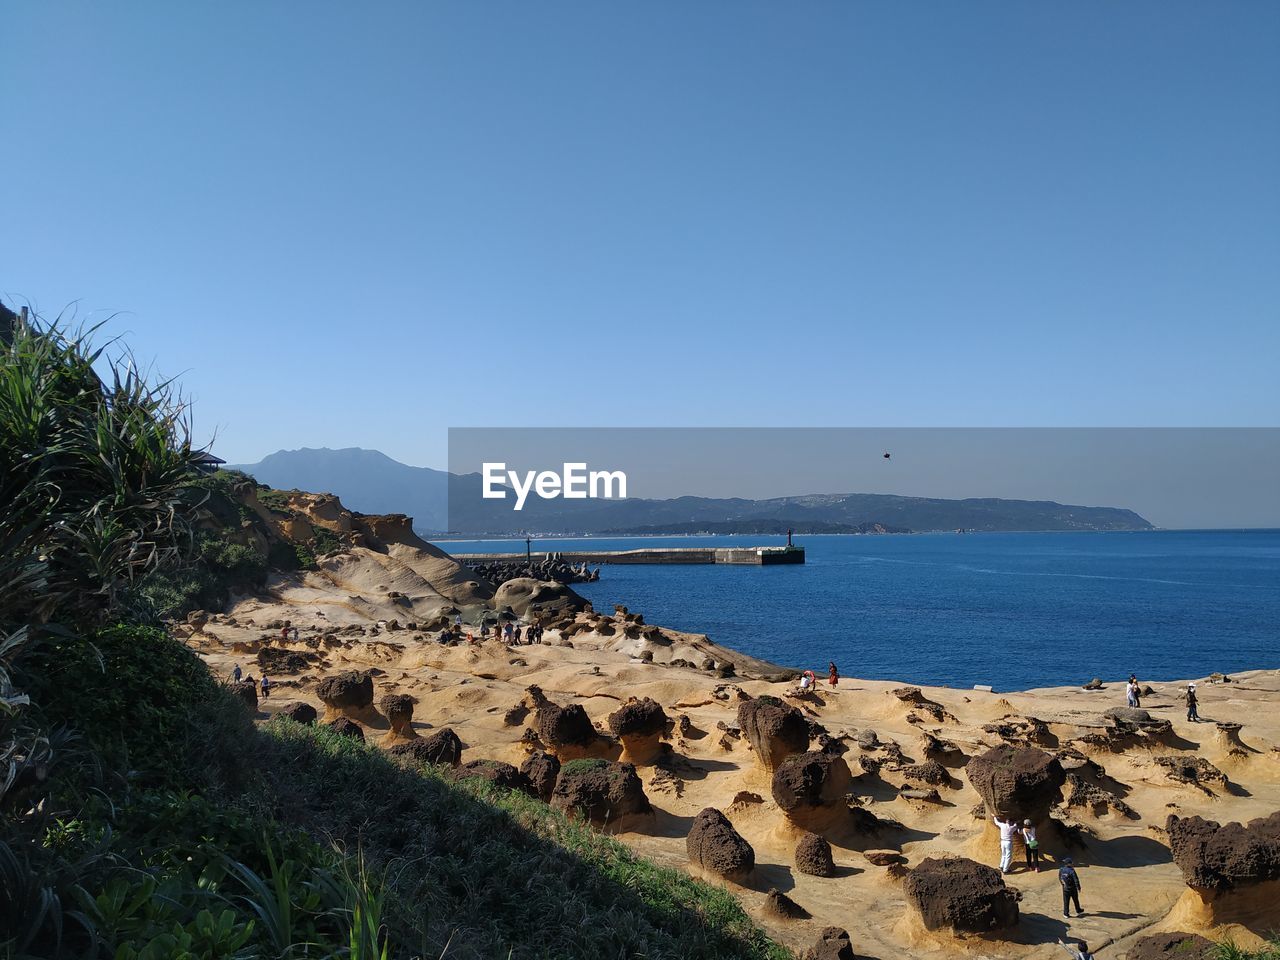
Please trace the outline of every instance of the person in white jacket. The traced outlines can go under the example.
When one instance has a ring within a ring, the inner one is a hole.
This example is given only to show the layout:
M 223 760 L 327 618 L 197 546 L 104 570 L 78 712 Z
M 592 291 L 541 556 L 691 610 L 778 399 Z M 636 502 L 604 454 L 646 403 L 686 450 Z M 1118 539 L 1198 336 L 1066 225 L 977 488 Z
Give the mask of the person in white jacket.
M 1002 820 L 998 815 L 993 817 L 993 821 L 999 829 L 1000 833 L 1001 860 L 1000 869 L 1002 874 L 1009 874 L 1013 855 L 1013 845 L 1015 837 L 1019 834 L 1019 827 L 1016 819 Z

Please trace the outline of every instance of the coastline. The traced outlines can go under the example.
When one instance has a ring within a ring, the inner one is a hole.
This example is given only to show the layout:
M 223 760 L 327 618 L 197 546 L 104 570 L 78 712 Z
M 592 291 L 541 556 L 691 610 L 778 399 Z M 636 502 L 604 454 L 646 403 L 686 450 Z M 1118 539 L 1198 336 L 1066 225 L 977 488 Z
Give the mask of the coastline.
M 902 895 L 902 871 L 939 857 L 965 857 L 991 865 L 999 848 L 964 764 L 1003 743 L 1059 755 L 1077 777 L 1060 796 L 1047 837 L 1070 837 L 1094 913 L 1071 923 L 1070 932 L 1121 952 L 1146 933 L 1181 928 L 1251 944 L 1263 930 L 1253 921 L 1188 913 L 1187 888 L 1163 833 L 1169 813 L 1244 823 L 1280 808 L 1280 670 L 1246 671 L 1219 685 L 1200 678 L 1202 724 L 1186 721 L 1179 698 L 1185 681 L 1153 681 L 1142 705 L 1166 735 L 1131 742 L 1106 712 L 1125 703 L 1123 685 L 1105 681 L 1101 690 L 1080 689 L 1089 676 L 1069 678 L 1073 685 L 990 692 L 849 676 L 797 698 L 796 671 L 695 634 L 653 624 L 636 612 L 572 611 L 571 590 L 530 580 L 511 581 L 487 597 L 468 571 L 441 550 L 386 529 L 383 544 L 323 559 L 316 572 L 275 578 L 261 596 L 241 598 L 226 612 L 174 631 L 224 678 L 236 667 L 270 671 L 274 692 L 255 709 L 263 722 L 291 703 L 308 704 L 327 719 L 356 719 L 365 738 L 385 748 L 452 730 L 462 746 L 462 760 L 521 766 L 544 750 L 558 750 L 539 725 L 539 701 L 582 710 L 604 757 L 632 762 L 652 813 L 602 826 L 639 855 L 727 886 L 777 941 L 799 952 L 828 925 L 848 929 L 861 957 L 970 957 L 976 944 L 990 958 L 1050 957 L 1059 954 L 1055 875 L 1017 870 L 1005 879 L 1021 896 L 1022 920 L 1011 938 L 972 940 L 922 931 Z M 823 879 L 794 869 L 799 828 L 742 722 L 741 705 L 766 696 L 797 710 L 808 726 L 808 747 L 848 767 L 849 781 L 819 829 L 832 845 L 836 875 Z M 720 811 L 753 849 L 757 867 L 742 881 L 710 877 L 691 861 L 686 838 L 696 817 L 709 807 Z M 441 643 L 437 634 L 458 612 L 469 625 L 504 608 L 525 616 L 535 602 L 554 606 L 543 643 L 517 646 L 498 641 Z M 667 719 L 666 731 L 631 747 L 615 735 L 617 713 L 638 701 L 652 701 Z M 319 681 L 353 671 L 372 680 L 371 702 L 347 714 L 320 699 Z M 403 695 L 413 703 L 409 734 L 395 734 L 377 706 L 383 697 Z M 771 912 L 770 890 L 780 890 L 804 909 L 807 919 L 785 919 Z M 288 619 L 300 631 L 298 640 L 281 640 L 280 625 Z M 1057 838 L 1045 846 L 1053 858 L 1067 852 Z

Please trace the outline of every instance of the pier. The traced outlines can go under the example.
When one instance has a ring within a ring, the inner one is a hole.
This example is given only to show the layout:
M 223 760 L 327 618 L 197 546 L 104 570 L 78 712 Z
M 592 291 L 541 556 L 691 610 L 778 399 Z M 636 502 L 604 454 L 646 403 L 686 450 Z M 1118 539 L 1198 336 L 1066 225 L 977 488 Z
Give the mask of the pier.
M 805 552 L 803 547 L 789 545 L 783 546 L 734 547 L 645 548 L 621 551 L 532 551 L 525 554 L 511 553 L 455 554 L 455 558 L 464 563 L 526 560 L 536 563 L 548 560 L 570 564 L 710 564 L 763 565 L 805 564 Z

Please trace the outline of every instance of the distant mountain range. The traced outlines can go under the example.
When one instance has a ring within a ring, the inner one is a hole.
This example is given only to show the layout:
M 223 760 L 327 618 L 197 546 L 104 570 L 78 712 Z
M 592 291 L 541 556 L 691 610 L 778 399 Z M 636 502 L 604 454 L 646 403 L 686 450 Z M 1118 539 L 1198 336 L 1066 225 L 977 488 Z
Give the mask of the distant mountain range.
M 232 466 L 275 488 L 335 493 L 349 508 L 366 513 L 404 513 L 413 516 L 415 529 L 422 534 L 443 533 L 513 535 L 524 533 L 622 535 L 701 533 L 783 534 L 789 528 L 801 533 L 929 532 L 961 529 L 976 531 L 1101 531 L 1153 529 L 1151 524 L 1131 509 L 1069 505 L 1054 502 L 981 498 L 956 500 L 875 494 L 825 494 L 763 499 L 684 497 L 662 500 L 641 499 L 568 501 L 530 498 L 521 512 L 512 512 L 509 500 L 486 500 L 480 497 L 480 474 L 460 475 L 402 464 L 379 452 L 357 448 L 305 449 L 273 453 L 257 464 Z

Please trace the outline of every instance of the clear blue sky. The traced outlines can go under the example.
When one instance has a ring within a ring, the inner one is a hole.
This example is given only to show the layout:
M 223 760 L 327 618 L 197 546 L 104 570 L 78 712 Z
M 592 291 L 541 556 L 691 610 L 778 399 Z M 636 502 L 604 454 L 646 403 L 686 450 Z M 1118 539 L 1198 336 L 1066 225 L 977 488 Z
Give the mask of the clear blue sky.
M 1272 2 L 592 3 L 7 3 L 0 14 L 0 115 L 4 132 L 0 296 L 54 314 L 74 300 L 82 318 L 104 319 L 165 373 L 180 375 L 197 402 L 197 426 L 231 462 L 299 446 L 372 446 L 408 463 L 443 466 L 448 425 L 1274 425 L 1280 422 L 1280 4 Z

